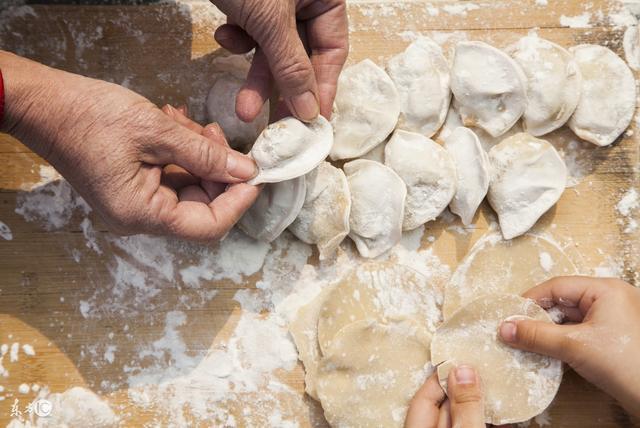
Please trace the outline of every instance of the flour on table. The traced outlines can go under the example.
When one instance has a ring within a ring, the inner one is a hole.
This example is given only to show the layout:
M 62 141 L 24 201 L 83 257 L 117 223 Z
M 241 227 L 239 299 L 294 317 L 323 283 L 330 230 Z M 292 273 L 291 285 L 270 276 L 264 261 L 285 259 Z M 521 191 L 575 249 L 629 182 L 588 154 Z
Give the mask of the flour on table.
M 1 221 L 0 222 L 0 237 L 4 239 L 5 240 L 9 241 L 13 239 L 13 234 L 11 230 L 7 224 Z

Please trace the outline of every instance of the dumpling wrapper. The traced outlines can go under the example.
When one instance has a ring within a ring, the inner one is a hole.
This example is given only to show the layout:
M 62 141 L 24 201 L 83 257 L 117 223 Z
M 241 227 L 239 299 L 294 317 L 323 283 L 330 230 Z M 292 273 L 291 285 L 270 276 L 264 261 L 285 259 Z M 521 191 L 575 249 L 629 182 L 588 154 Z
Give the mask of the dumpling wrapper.
M 387 322 L 392 319 L 409 318 L 432 333 L 442 319 L 439 302 L 443 299 L 441 290 L 433 286 L 426 277 L 411 268 L 391 262 L 369 262 L 360 265 L 335 284 L 324 301 L 318 320 L 318 342 L 323 354 L 328 351 L 339 331 L 351 323 L 360 320 L 372 319 L 381 322 Z
M 455 194 L 449 205 L 451 211 L 460 217 L 464 225 L 469 225 L 473 220 L 475 213 L 485 197 L 488 191 L 490 180 L 490 163 L 488 155 L 483 148 L 476 134 L 468 128 L 458 126 L 445 140 L 444 147 L 451 156 L 456 168 L 457 183 Z
M 635 113 L 637 92 L 634 75 L 625 62 L 612 51 L 605 47 L 597 45 L 580 45 L 570 49 L 581 71 L 582 77 L 581 97 L 576 110 L 569 121 L 569 126 L 578 137 L 599 146 L 606 146 L 613 143 L 629 126 Z
M 348 183 L 343 171 L 326 162 L 322 162 L 317 168 L 306 175 L 306 195 L 304 203 L 296 220 L 288 227 L 292 233 L 305 243 L 318 245 L 321 260 L 333 254 L 349 232 L 349 218 L 351 207 L 351 200 Z
M 578 65 L 569 52 L 561 46 L 544 39 L 533 36 L 528 36 L 523 38 L 509 50 L 512 56 L 521 67 L 527 78 L 527 88 L 528 104 L 523 117 L 524 128 L 526 132 L 534 136 L 542 136 L 562 127 L 570 119 L 576 108 L 580 98 L 582 78 Z
M 407 187 L 407 194 L 404 210 L 403 231 L 412 230 L 424 224 L 437 218 L 448 206 L 455 194 L 457 181 L 455 166 L 449 153 L 441 146 L 423 135 L 397 129 L 385 147 L 385 164 L 396 172 L 402 179 Z
M 567 168 L 556 149 L 548 142 L 520 132 L 490 149 L 489 156 L 492 168 L 492 173 L 488 196 L 489 202 L 498 215 L 502 233 L 505 239 L 511 239 L 521 235 L 531 229 L 541 216 L 545 213 L 558 201 L 565 189 L 567 181 Z
M 478 298 L 458 311 L 438 328 L 432 339 L 431 348 L 431 361 L 436 365 L 439 379 L 443 389 L 447 390 L 447 380 L 450 369 L 460 365 L 470 365 L 476 369 L 481 379 L 484 397 L 485 411 L 485 422 L 494 425 L 502 425 L 527 421 L 543 412 L 553 400 L 559 388 L 562 378 L 562 362 L 550 357 L 514 349 L 503 343 L 498 337 L 498 329 L 502 321 L 511 317 L 525 317 L 547 322 L 553 322 L 548 314 L 533 301 L 516 295 L 489 295 Z
M 260 135 L 250 151 L 250 155 L 255 161 L 258 167 L 258 175 L 247 183 L 254 185 L 265 183 L 274 183 L 289 180 L 306 174 L 318 166 L 328 155 L 333 144 L 333 132 L 331 124 L 323 116 L 319 116 L 313 122 L 305 123 L 293 117 L 287 117 L 269 125 Z
M 386 72 L 370 60 L 366 59 L 361 62 L 346 68 L 340 75 L 332 120 L 335 132 L 335 141 L 330 155 L 332 160 L 349 159 L 360 157 L 385 140 L 395 127 L 400 113 L 400 97 L 393 82 Z
M 439 45 L 429 38 L 421 37 L 408 46 L 406 50 L 392 58 L 387 66 L 387 70 L 399 93 L 401 102 L 401 111 L 397 127 L 401 129 L 422 134 L 428 137 L 433 136 L 440 128 L 444 122 L 447 114 L 451 98 L 449 65 Z
M 354 241 L 361 256 L 367 258 L 375 258 L 386 252 L 399 242 L 402 236 L 402 226 L 404 215 L 404 208 L 407 191 L 404 182 L 393 170 L 378 162 L 359 159 L 345 164 L 343 169 L 347 177 L 351 197 L 350 228 L 349 236 Z
M 247 123 L 238 118 L 236 114 L 236 97 L 238 92 L 244 83 L 244 80 L 237 77 L 230 73 L 223 73 L 217 79 L 211 88 L 207 96 L 206 103 L 208 121 L 211 123 L 216 123 L 221 127 L 230 146 L 234 148 L 241 148 L 254 142 L 267 125 L 269 116 L 269 107 L 267 103 L 263 106 L 261 111 L 253 122 Z
M 388 324 L 382 324 L 369 320 L 363 320 L 352 323 L 341 330 L 321 361 L 318 368 L 317 391 L 327 420 L 332 427 L 362 427 L 403 428 L 410 401 L 426 378 L 433 370 L 429 362 L 429 350 L 430 336 L 421 326 L 410 321 L 394 321 Z
M 505 53 L 485 43 L 477 41 L 457 43 L 451 74 L 451 88 L 464 125 L 470 127 L 480 127 L 492 136 L 497 137 L 508 131 L 522 116 L 527 106 L 526 77 L 518 64 Z
M 270 243 L 276 239 L 297 217 L 304 203 L 306 191 L 305 177 L 303 176 L 294 179 L 265 185 L 254 204 L 247 210 L 238 223 L 238 227 L 246 234 L 254 239 Z

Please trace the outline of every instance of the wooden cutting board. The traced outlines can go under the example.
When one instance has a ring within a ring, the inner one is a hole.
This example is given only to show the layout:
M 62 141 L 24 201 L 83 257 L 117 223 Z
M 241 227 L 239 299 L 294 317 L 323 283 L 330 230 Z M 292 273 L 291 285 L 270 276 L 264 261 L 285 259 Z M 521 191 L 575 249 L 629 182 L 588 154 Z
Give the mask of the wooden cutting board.
M 11 363 L 6 355 L 3 363 L 11 375 L 1 379 L 0 424 L 8 423 L 16 397 L 22 410 L 37 393 L 19 394 L 19 384 L 38 384 L 58 393 L 74 386 L 87 386 L 110 403 L 124 426 L 182 424 L 160 404 L 141 406 L 126 387 L 127 366 L 140 355 L 141 346 L 166 336 L 165 316 L 177 307 L 187 316 L 180 332 L 190 354 L 201 355 L 214 344 L 222 347 L 238 322 L 242 310 L 233 298 L 237 290 L 254 290 L 259 273 L 239 282 L 210 280 L 206 286 L 219 291 L 215 298 L 190 308 L 180 304 L 190 293 L 179 281 L 167 280 L 160 289 L 151 314 L 139 307 L 137 312 L 84 317 L 81 304 L 89 289 L 107 289 L 94 300 L 95 308 L 114 303 L 108 289 L 113 283 L 110 262 L 131 256 L 110 245 L 101 254 L 91 251 L 76 252 L 87 246 L 77 213 L 59 230 L 47 231 L 37 222 L 28 222 L 14 211 L 21 192 L 40 180 L 40 166 L 46 163 L 12 138 L 0 134 L 0 220 L 10 227 L 14 239 L 10 241 L 0 240 L 0 344 L 31 343 L 37 354 Z M 159 104 L 187 105 L 197 120 L 204 120 L 203 101 L 217 67 L 216 58 L 224 54 L 211 35 L 224 18 L 203 1 L 135 6 L 32 6 L 0 10 L 0 47 L 55 67 L 125 85 Z M 601 43 L 622 55 L 621 5 L 615 1 L 556 1 L 498 0 L 471 2 L 385 2 L 349 4 L 351 43 L 350 64 L 368 57 L 380 64 L 403 49 L 418 33 L 433 36 L 450 53 L 456 41 L 464 38 L 482 40 L 503 48 L 531 31 L 566 47 L 582 43 Z M 578 185 L 566 191 L 558 205 L 542 218 L 535 230 L 549 232 L 580 255 L 585 271 L 616 265 L 624 279 L 638 283 L 639 232 L 623 233 L 626 225 L 614 208 L 626 191 L 638 183 L 639 140 L 634 119 L 633 131 L 610 148 L 581 146 L 584 176 Z M 627 427 L 635 424 L 613 400 L 569 372 L 550 411 L 551 426 L 602 427 Z M 463 233 L 440 220 L 427 226 L 421 247 L 428 248 L 453 270 L 475 242 L 487 232 L 491 211 L 484 206 L 476 225 Z M 280 397 L 280 405 L 263 400 L 268 391 L 258 390 L 233 401 L 215 403 L 234 416 L 238 426 L 281 425 L 270 418 L 291 397 Z M 284 411 L 303 426 L 324 426 L 318 408 L 310 399 L 299 400 Z M 276 377 L 303 396 L 303 370 L 299 364 L 293 371 L 279 371 Z M 104 365 L 105 349 L 88 346 L 94 343 L 110 343 L 118 349 L 112 362 Z M 185 418 L 198 425 L 222 426 L 220 420 L 201 420 L 186 405 Z M 99 242 L 109 242 L 109 234 L 96 216 L 90 215 Z M 564 129 L 550 138 L 565 149 L 572 135 Z M 172 361 L 166 361 L 166 372 L 173 371 Z M 436 236 L 434 243 L 425 236 Z

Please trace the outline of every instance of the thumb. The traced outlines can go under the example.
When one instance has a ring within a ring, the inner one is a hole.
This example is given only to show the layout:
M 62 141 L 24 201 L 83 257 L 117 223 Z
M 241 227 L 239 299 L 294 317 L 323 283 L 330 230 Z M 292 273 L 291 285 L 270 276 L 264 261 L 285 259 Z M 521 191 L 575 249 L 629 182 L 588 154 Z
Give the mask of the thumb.
M 479 377 L 476 371 L 471 367 L 462 365 L 457 367 L 449 372 L 447 383 L 447 394 L 449 399 L 451 411 L 451 425 L 454 427 L 477 428 L 485 428 L 485 418 L 483 397 Z
M 572 352 L 570 348 L 572 341 L 568 339 L 568 334 L 575 331 L 580 325 L 559 325 L 554 323 L 529 319 L 521 319 L 507 318 L 499 327 L 499 335 L 506 344 L 515 348 L 545 355 L 568 362 Z

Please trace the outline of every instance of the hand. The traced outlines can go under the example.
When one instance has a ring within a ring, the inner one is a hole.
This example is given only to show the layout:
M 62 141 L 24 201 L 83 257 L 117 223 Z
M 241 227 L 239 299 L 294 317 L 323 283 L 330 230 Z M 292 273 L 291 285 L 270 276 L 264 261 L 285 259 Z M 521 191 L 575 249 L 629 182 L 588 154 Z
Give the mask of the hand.
M 640 353 L 640 290 L 620 280 L 582 277 L 558 277 L 529 290 L 524 296 L 535 300 L 544 308 L 558 307 L 562 312 L 568 324 L 560 325 L 528 320 L 504 321 L 499 329 L 502 340 L 513 347 L 551 356 L 566 362 L 580 375 L 615 398 L 632 414 L 640 416 L 640 369 L 637 364 Z
M 255 175 L 256 167 L 252 160 L 228 147 L 221 131 L 214 127 L 202 128 L 176 111 L 166 114 L 142 97 L 120 86 L 52 69 L 14 55 L 0 51 L 0 65 L 5 81 L 7 111 L 2 127 L 52 164 L 102 217 L 111 229 L 120 234 L 148 233 L 165 234 L 196 240 L 213 240 L 221 238 L 250 206 L 258 195 L 259 188 L 242 183 Z
M 455 370 L 451 370 L 447 381 L 448 399 L 441 387 L 436 372 L 431 376 L 416 393 L 410 404 L 405 423 L 405 428 L 446 428 L 453 427 L 476 428 L 485 428 L 484 417 L 484 406 L 479 377 L 473 368 L 466 366 L 459 366 Z
M 255 47 L 256 51 L 245 85 L 239 92 L 236 101 L 236 114 L 244 121 L 251 122 L 259 114 L 260 110 L 271 94 L 274 79 L 290 113 L 301 120 L 310 121 L 320 113 L 329 119 L 336 92 L 338 77 L 348 55 L 348 30 L 345 0 L 210 0 L 228 16 L 228 23 L 219 27 L 215 34 L 217 42 L 232 53 L 246 53 Z

